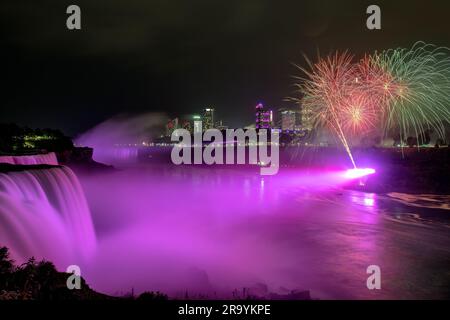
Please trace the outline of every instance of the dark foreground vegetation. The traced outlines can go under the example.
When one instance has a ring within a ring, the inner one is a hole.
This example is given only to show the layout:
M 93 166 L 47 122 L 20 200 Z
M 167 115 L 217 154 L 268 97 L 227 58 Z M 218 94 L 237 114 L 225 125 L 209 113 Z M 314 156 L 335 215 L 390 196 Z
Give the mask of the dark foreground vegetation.
M 130 295 L 123 297 L 113 297 L 99 293 L 91 289 L 83 278 L 81 278 L 81 289 L 68 290 L 66 282 L 70 274 L 57 271 L 52 262 L 46 261 L 37 261 L 32 257 L 24 264 L 16 266 L 10 258 L 9 250 L 5 247 L 0 247 L 0 300 L 33 300 L 56 301 L 81 300 L 123 300 L 128 299 L 141 301 L 142 300 L 167 300 L 167 296 L 158 292 L 145 292 L 138 296 Z

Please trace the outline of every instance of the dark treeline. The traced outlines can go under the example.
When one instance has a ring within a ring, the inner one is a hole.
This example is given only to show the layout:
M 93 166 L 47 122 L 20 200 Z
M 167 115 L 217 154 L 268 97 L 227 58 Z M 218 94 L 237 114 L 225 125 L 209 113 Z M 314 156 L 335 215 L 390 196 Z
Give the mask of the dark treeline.
M 38 261 L 31 257 L 26 263 L 16 266 L 14 262 L 10 257 L 9 249 L 0 246 L 0 300 L 43 300 L 47 301 L 74 300 L 104 300 L 119 299 L 148 300 L 167 300 L 167 296 L 158 292 L 145 292 L 138 296 L 130 295 L 118 298 L 109 296 L 96 292 L 90 288 L 81 276 L 81 288 L 72 290 L 67 288 L 67 280 L 70 274 L 57 271 L 53 263 L 48 261 Z
M 34 129 L 26 127 L 19 127 L 18 125 L 9 123 L 9 124 L 0 123 L 0 153 L 7 154 L 24 154 L 45 151 L 51 152 L 52 151 L 61 151 L 73 149 L 73 143 L 70 137 L 65 136 L 60 130 L 52 129 Z

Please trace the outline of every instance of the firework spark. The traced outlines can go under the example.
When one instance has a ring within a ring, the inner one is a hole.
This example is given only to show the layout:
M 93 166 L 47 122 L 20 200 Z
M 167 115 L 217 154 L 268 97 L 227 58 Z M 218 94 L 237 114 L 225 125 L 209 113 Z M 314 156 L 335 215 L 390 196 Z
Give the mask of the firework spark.
M 379 81 L 373 81 L 371 93 L 378 98 L 382 111 L 381 116 L 384 130 L 398 129 L 403 139 L 412 134 L 422 139 L 427 130 L 434 130 L 440 138 L 445 138 L 445 125 L 450 123 L 450 49 L 437 47 L 419 41 L 410 49 L 401 49 L 387 50 L 379 54 L 375 54 L 371 57 L 373 70 L 379 70 L 383 75 Z
M 345 126 L 342 120 L 343 114 L 353 114 L 352 118 L 355 119 L 355 108 L 349 107 L 349 102 L 352 98 L 352 92 L 358 84 L 356 74 L 356 69 L 353 63 L 353 56 L 345 52 L 341 54 L 337 53 L 320 60 L 314 64 L 307 60 L 310 70 L 299 67 L 305 74 L 307 78 L 302 78 L 298 87 L 303 95 L 302 103 L 304 107 L 312 110 L 312 120 L 314 128 L 325 127 L 331 129 L 337 136 L 342 143 L 348 153 L 354 167 L 356 167 L 344 130 Z
M 347 151 L 353 164 L 356 168 L 347 139 L 348 134 L 361 134 L 380 127 L 386 136 L 389 130 L 398 130 L 403 141 L 411 133 L 420 139 L 424 137 L 427 130 L 435 131 L 441 138 L 445 139 L 445 125 L 450 123 L 450 49 L 437 47 L 420 42 L 409 49 L 396 49 L 368 55 L 356 63 L 352 55 L 346 52 L 333 54 L 325 58 L 319 58 L 316 63 L 312 63 L 307 58 L 308 68 L 298 67 L 305 75 L 296 86 L 300 91 L 302 98 L 297 100 L 307 109 L 311 111 L 313 126 L 317 128 L 327 128 L 335 133 Z

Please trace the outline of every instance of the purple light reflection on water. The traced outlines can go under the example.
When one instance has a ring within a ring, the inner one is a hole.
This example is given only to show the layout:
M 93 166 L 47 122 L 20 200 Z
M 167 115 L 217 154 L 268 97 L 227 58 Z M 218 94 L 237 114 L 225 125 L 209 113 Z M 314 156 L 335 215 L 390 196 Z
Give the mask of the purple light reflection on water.
M 401 275 L 405 267 L 416 262 L 410 252 L 401 259 L 395 245 L 405 232 L 400 225 L 400 233 L 385 230 L 386 222 L 377 207 L 375 196 L 357 192 L 344 191 L 340 187 L 348 181 L 342 172 L 320 171 L 281 170 L 277 176 L 260 176 L 257 169 L 226 169 L 189 166 L 181 167 L 139 165 L 104 176 L 80 177 L 91 209 L 99 241 L 97 258 L 93 262 L 85 265 L 85 275 L 94 288 L 110 293 L 128 291 L 133 287 L 135 291 L 158 290 L 182 297 L 186 291 L 229 297 L 233 289 L 247 287 L 251 288 L 263 284 L 272 292 L 284 293 L 297 289 L 311 290 L 312 295 L 319 298 L 363 298 L 398 297 L 411 283 L 398 281 L 393 289 L 378 292 L 368 291 L 365 285 L 367 265 L 379 263 L 389 275 Z M 421 251 L 421 242 L 410 238 L 414 246 L 407 249 Z
M 369 207 L 373 207 L 375 202 L 373 198 L 365 198 L 364 200 L 364 204 Z

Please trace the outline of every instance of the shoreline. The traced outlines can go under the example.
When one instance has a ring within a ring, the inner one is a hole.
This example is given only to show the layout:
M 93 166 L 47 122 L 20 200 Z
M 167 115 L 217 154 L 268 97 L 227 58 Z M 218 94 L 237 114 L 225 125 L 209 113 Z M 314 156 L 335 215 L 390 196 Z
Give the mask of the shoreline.
M 369 176 L 363 188 L 356 183 L 348 184 L 345 188 L 357 191 L 384 194 L 395 192 L 400 193 L 446 195 L 450 195 L 450 148 L 354 148 L 352 152 L 358 166 L 362 168 L 376 168 L 376 174 Z M 346 170 L 352 166 L 345 151 L 339 148 L 327 147 L 281 147 L 280 152 L 280 171 L 284 169 L 327 170 Z M 93 157 L 94 150 L 90 148 L 74 148 L 57 154 L 59 164 L 68 166 L 77 173 L 90 174 L 106 173 L 119 169 L 114 166 L 95 161 Z M 156 165 L 173 165 L 170 158 L 172 147 L 138 147 L 135 160 L 139 163 L 146 163 Z M 42 169 L 51 168 L 53 165 L 15 165 L 0 163 L 0 172 L 4 173 L 14 171 L 21 171 L 29 169 Z M 200 165 L 211 169 L 218 168 L 232 168 L 228 165 Z M 236 165 L 237 168 L 254 167 L 251 165 Z

